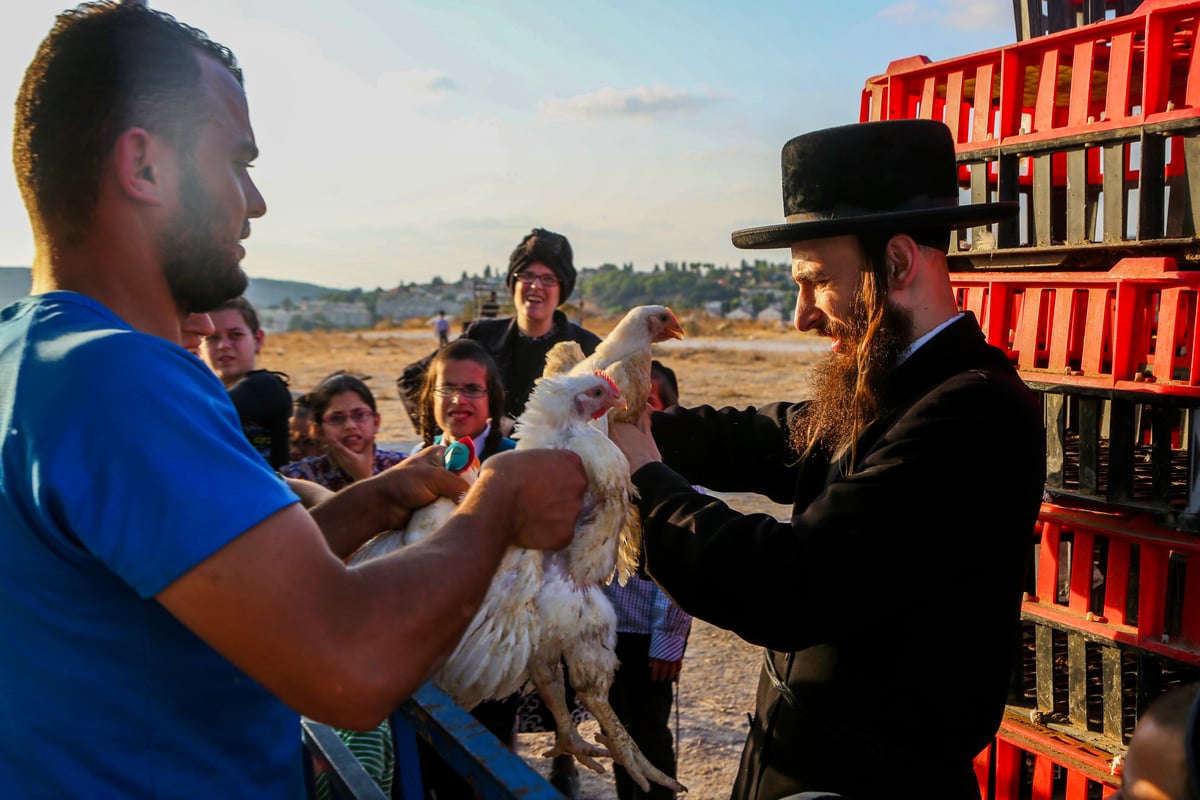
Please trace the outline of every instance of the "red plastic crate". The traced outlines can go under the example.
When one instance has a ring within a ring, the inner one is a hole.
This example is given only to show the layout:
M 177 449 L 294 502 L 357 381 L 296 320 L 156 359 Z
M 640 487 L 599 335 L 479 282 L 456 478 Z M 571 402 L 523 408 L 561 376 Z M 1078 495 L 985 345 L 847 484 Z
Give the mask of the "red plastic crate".
M 951 253 L 953 269 L 1039 266 L 1045 269 L 1105 269 L 1128 254 L 1177 255 L 1192 251 L 1200 228 L 1200 167 L 1200 140 L 1200 0 L 1148 0 L 1130 14 L 994 49 L 935 62 L 919 55 L 891 63 L 885 73 L 865 81 L 859 120 L 920 118 L 943 121 L 955 136 L 962 191 L 972 202 L 1017 201 L 1022 209 L 1017 219 L 961 232 Z
M 973 311 L 989 343 L 1006 351 L 1025 380 L 1035 384 L 1061 385 L 1200 398 L 1200 303 L 1200 272 L 1179 271 L 1171 258 L 1127 258 L 1106 272 L 1078 272 L 1032 273 L 1020 272 L 954 273 L 951 278 L 960 309 Z
M 1130 13 L 1140 4 L 1141 0 L 1014 0 L 1017 38 L 1022 41 L 1038 36 L 1104 20 L 1111 17 Z
M 1037 525 L 1036 575 L 1035 590 L 1022 604 L 1023 616 L 1079 631 L 1097 639 L 1134 647 L 1186 665 L 1200 667 L 1200 538 L 1158 526 L 1148 515 L 1109 510 L 1077 509 L 1044 502 Z
M 1099 800 L 1110 795 L 1120 785 L 1119 769 L 1114 764 L 1113 754 L 1035 725 L 1008 711 L 993 743 L 977 756 L 974 763 L 984 800 Z
M 909 118 L 935 119 L 948 124 L 961 150 L 1021 143 L 1192 118 L 1200 114 L 1200 56 L 1196 49 L 1200 1 L 1147 0 L 1131 14 L 989 50 L 934 62 L 920 55 L 891 63 L 884 74 L 866 80 L 859 117 L 862 121 Z
M 1200 539 L 1157 526 L 1143 514 L 1082 510 L 1044 503 L 1035 529 L 1033 567 L 1022 609 L 1020 652 L 1010 689 L 1009 708 L 1057 733 L 1115 753 L 1127 744 L 1141 715 L 1152 700 L 1174 687 L 1200 679 Z

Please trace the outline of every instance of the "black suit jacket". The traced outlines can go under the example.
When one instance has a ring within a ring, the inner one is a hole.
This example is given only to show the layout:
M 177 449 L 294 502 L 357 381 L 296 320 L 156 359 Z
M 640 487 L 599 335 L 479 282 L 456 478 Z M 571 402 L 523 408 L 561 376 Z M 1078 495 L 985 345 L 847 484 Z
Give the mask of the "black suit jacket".
M 644 522 L 646 569 L 684 610 L 767 648 L 758 690 L 757 705 L 732 797 L 768 800 L 807 790 L 835 791 L 860 800 L 900 796 L 911 790 L 928 797 L 977 797 L 970 761 L 989 742 L 999 724 L 1019 635 L 1020 598 L 1045 476 L 1045 443 L 1040 398 L 1023 384 L 1002 352 L 988 345 L 970 314 L 949 325 L 903 363 L 889 392 L 889 412 L 860 435 L 854 450 L 833 463 L 817 456 L 797 462 L 787 443 L 788 422 L 801 406 L 781 403 L 757 409 L 684 409 L 654 416 L 653 431 L 666 463 L 646 465 L 634 475 Z M 794 505 L 790 522 L 735 512 L 718 499 L 691 491 L 691 483 L 726 492 L 754 491 Z

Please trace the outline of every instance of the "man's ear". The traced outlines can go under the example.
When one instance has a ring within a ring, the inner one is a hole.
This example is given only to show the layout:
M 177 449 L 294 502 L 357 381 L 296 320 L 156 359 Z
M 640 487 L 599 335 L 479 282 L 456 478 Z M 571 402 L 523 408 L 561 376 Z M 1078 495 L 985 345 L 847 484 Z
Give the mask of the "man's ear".
M 920 246 L 908 234 L 897 234 L 889 239 L 884 250 L 887 269 L 889 291 L 903 290 L 911 285 L 916 276 L 916 269 L 920 253 Z
M 166 153 L 165 143 L 144 129 L 135 127 L 126 130 L 119 136 L 114 148 L 115 167 L 118 184 L 125 195 L 138 202 L 158 205 L 164 202 L 164 181 L 167 165 L 164 160 Z

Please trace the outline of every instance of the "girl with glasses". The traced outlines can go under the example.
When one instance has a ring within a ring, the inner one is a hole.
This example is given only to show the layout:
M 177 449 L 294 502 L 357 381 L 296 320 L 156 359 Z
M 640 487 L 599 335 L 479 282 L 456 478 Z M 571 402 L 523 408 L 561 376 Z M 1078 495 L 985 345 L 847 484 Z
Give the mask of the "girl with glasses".
M 336 491 L 358 480 L 369 477 L 400 462 L 407 455 L 402 452 L 378 449 L 375 443 L 380 421 L 373 394 L 362 380 L 352 375 L 340 372 L 327 377 L 308 395 L 313 436 L 322 442 L 325 453 L 288 463 L 280 471 L 284 476 L 309 480 Z
M 439 351 L 431 362 L 421 396 L 421 411 L 419 431 L 425 445 L 446 444 L 468 438 L 472 439 L 481 462 L 494 453 L 515 448 L 515 442 L 503 435 L 500 422 L 504 407 L 505 388 L 498 367 L 482 345 L 470 339 L 457 339 Z
M 497 453 L 513 449 L 516 443 L 503 435 L 499 421 L 503 413 L 505 392 L 499 369 L 485 348 L 477 342 L 461 337 L 438 351 L 430 363 L 420 395 L 420 419 L 418 430 L 425 446 L 471 439 L 480 462 Z M 471 710 L 472 715 L 510 749 L 514 747 L 519 694 L 505 699 L 482 702 Z M 420 742 L 419 747 L 427 793 L 442 797 L 470 797 L 474 794 L 438 755 Z

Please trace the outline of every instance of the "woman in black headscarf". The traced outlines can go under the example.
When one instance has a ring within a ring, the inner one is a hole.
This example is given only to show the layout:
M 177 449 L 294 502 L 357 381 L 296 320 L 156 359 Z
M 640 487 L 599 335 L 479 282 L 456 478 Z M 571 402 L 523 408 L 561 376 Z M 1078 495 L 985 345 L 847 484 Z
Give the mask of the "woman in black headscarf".
M 505 416 L 512 421 L 522 413 L 535 381 L 542 373 L 547 352 L 555 344 L 562 341 L 578 341 L 586 355 L 590 355 L 600 340 L 597 335 L 571 322 L 558 307 L 571 296 L 576 279 L 572 248 L 564 235 L 536 227 L 515 248 L 510 257 L 506 281 L 515 309 L 515 317 L 476 320 L 464 331 L 463 336 L 481 343 L 496 362 L 504 381 L 506 399 Z M 415 402 L 429 358 L 409 366 L 397 381 L 401 396 L 411 414 L 417 407 Z

